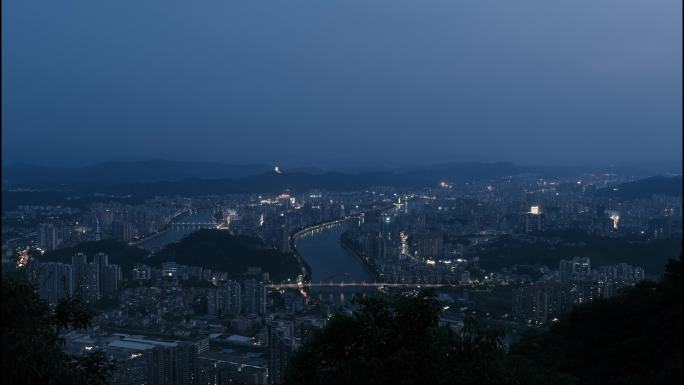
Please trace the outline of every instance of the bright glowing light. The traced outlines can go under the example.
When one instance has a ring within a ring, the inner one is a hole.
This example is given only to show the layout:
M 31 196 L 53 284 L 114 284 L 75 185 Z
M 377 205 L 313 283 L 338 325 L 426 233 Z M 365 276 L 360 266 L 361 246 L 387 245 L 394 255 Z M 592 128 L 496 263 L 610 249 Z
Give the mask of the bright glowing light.
M 619 214 L 615 213 L 611 215 L 610 218 L 613 222 L 613 228 L 617 231 L 620 219 L 620 218 Z
M 434 265 L 437 263 L 433 260 L 427 260 L 426 263 L 430 265 Z
M 279 167 L 280 166 L 276 166 L 275 165 L 274 170 L 277 174 L 282 174 L 282 172 Z
M 541 214 L 541 211 L 539 206 L 535 205 L 530 207 L 530 213 L 534 215 L 538 215 Z
M 18 257 L 16 261 L 16 267 L 18 268 L 22 268 L 27 266 L 29 260 L 28 249 L 25 249 L 20 252 Z

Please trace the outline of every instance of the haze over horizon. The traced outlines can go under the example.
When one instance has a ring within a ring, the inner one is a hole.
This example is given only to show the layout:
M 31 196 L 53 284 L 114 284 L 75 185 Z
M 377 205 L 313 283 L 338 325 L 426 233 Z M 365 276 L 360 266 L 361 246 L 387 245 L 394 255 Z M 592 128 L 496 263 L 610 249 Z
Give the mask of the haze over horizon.
M 100 2 L 72 0 L 3 2 L 3 44 L 2 159 L 5 164 L 25 163 L 75 167 L 101 162 L 155 159 L 210 161 L 235 164 L 262 163 L 316 166 L 320 164 L 379 165 L 425 164 L 452 161 L 507 161 L 519 164 L 602 164 L 674 162 L 682 161 L 681 68 L 681 0 L 531 1 L 514 2 L 434 0 L 419 2 L 405 0 L 289 1 L 196 1 L 164 0 Z

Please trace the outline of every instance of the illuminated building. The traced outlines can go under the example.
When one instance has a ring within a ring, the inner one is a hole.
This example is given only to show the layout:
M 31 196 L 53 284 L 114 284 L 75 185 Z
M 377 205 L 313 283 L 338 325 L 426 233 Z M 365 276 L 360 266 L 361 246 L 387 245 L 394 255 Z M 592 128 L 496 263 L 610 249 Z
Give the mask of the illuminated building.
M 525 225 L 524 229 L 525 233 L 529 233 L 540 232 L 545 230 L 545 217 L 539 205 L 532 205 L 529 212 L 525 214 L 524 218 L 525 220 Z

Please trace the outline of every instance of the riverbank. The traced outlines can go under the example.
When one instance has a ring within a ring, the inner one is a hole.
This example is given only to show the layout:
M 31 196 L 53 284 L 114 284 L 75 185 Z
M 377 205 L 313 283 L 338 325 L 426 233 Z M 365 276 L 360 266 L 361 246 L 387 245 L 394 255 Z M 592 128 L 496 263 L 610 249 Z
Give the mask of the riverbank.
M 158 237 L 167 233 L 171 230 L 168 224 L 167 224 L 164 229 L 161 230 L 157 232 L 150 234 L 139 240 L 135 242 L 129 243 L 130 246 L 142 246 L 143 243 L 150 241 Z
M 162 229 L 154 233 L 147 235 L 135 242 L 129 243 L 129 245 L 134 246 L 140 246 L 144 243 L 148 241 L 152 240 L 166 233 L 171 229 L 170 225 L 172 224 L 175 219 L 188 212 L 192 210 L 186 209 L 178 212 L 172 216 Z
M 330 221 L 322 222 L 309 226 L 303 228 L 299 228 L 292 231 L 289 237 L 289 243 L 290 249 L 295 257 L 299 261 L 302 271 L 302 282 L 307 283 L 311 282 L 311 267 L 299 252 L 296 246 L 296 241 L 306 234 L 316 229 L 342 223 L 352 218 L 351 216 L 346 218 L 338 218 Z
M 365 257 L 362 253 L 355 249 L 348 238 L 344 236 L 345 234 L 344 232 L 340 238 L 340 243 L 343 248 L 350 254 L 354 256 L 362 263 L 368 274 L 374 278 L 376 282 L 381 282 L 381 276 L 376 265 Z
M 296 237 L 295 249 L 297 253 L 310 268 L 310 274 L 307 282 L 318 282 L 322 281 L 342 283 L 349 282 L 373 282 L 373 276 L 359 259 L 344 248 L 340 241 L 341 234 L 345 231 L 347 224 L 342 222 L 336 222 L 335 224 L 317 227 L 307 232 L 299 231 L 300 236 Z

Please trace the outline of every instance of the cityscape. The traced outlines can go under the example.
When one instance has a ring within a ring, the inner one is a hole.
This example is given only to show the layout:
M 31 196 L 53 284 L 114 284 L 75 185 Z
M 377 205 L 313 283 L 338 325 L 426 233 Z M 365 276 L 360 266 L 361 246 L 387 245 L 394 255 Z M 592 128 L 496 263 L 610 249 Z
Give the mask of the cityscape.
M 150 385 L 467 384 L 516 385 L 676 384 L 682 380 L 682 214 L 681 2 L 630 0 L 625 4 L 544 4 L 533 0 L 512 4 L 388 1 L 348 2 L 185 2 L 181 0 L 101 3 L 72 0 L 63 3 L 3 2 L 2 237 L 2 384 Z
M 19 204 L 3 212 L 3 270 L 15 270 L 35 285 L 38 295 L 53 307 L 66 298 L 75 298 L 98 311 L 90 328 L 66 332 L 64 349 L 75 356 L 100 351 L 119 365 L 112 384 L 157 383 L 238 383 L 255 384 L 282 383 L 289 358 L 314 330 L 323 329 L 333 314 L 353 311 L 359 306 L 353 299 L 379 292 L 401 292 L 433 289 L 443 310 L 438 322 L 459 331 L 468 316 L 505 331 L 504 343 L 512 344 L 530 329 L 544 330 L 577 305 L 614 297 L 648 277 L 658 279 L 668 259 L 679 256 L 682 233 L 681 192 L 650 195 L 645 185 L 637 197 L 620 194 L 621 190 L 661 181 L 659 177 L 636 180 L 608 173 L 555 178 L 521 175 L 464 183 L 448 180 L 436 181 L 433 187 L 413 189 L 376 186 L 360 191 L 286 190 L 279 194 L 246 194 L 156 197 L 134 205 L 105 196 L 84 206 Z M 282 261 L 261 266 L 254 254 L 264 252 Z M 681 184 L 681 175 L 661 178 Z M 33 191 L 9 190 L 6 194 L 29 194 Z M 170 366 L 178 377 L 163 377 Z M 286 176 L 287 169 L 271 171 Z

